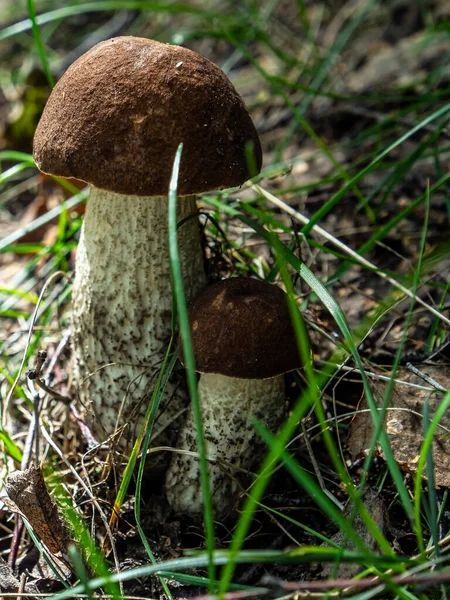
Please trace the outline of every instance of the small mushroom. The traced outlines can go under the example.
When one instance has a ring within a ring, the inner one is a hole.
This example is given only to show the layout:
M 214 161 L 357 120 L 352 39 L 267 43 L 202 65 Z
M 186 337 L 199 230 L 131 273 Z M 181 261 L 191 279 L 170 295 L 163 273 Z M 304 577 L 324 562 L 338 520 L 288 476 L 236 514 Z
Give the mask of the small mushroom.
M 179 179 L 178 220 L 186 220 L 179 230 L 179 248 L 186 295 L 190 300 L 205 286 L 205 278 L 194 194 L 210 190 L 241 185 L 249 176 L 245 146 L 253 145 L 256 168 L 261 167 L 261 150 L 257 133 L 242 100 L 227 77 L 216 65 L 189 49 L 135 37 L 117 37 L 98 44 L 71 65 L 52 91 L 36 131 L 34 142 L 34 158 L 41 171 L 60 177 L 73 177 L 92 184 L 78 249 L 73 290 L 72 341 L 75 380 L 82 403 L 93 408 L 95 417 L 92 423 L 97 438 L 102 441 L 114 433 L 118 426 L 128 422 L 127 436 L 122 437 L 122 447 L 134 440 L 140 414 L 144 413 L 171 330 L 172 293 L 168 246 L 167 197 L 172 166 L 178 143 L 184 143 Z M 186 403 L 186 393 L 173 382 L 169 387 L 165 412 L 158 417 L 156 430 L 170 432 L 169 437 L 159 438 L 158 443 L 170 443 L 175 430 L 170 424 Z
M 202 413 L 209 466 L 212 502 L 217 520 L 226 518 L 236 502 L 239 490 L 248 478 L 245 473 L 256 468 L 265 452 L 265 446 L 253 427 L 252 418 L 258 419 L 272 432 L 277 431 L 285 416 L 285 389 L 284 374 L 301 366 L 301 361 L 291 320 L 286 295 L 279 287 L 255 279 L 233 278 L 212 285 L 203 291 L 190 305 L 189 317 L 193 349 L 197 371 L 201 374 L 198 386 L 199 400 Z M 202 518 L 203 508 L 198 458 L 189 453 L 175 453 L 166 475 L 166 492 L 169 503 L 176 512 L 188 514 L 195 519 Z M 183 451 L 196 451 L 196 436 L 193 416 L 191 412 L 180 431 L 177 448 Z

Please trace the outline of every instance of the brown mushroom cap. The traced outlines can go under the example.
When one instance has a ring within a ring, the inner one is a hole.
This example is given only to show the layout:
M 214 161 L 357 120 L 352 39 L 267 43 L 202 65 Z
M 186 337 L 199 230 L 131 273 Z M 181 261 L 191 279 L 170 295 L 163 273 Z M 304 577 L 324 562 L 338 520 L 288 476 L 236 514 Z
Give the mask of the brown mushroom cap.
M 34 139 L 34 158 L 40 170 L 53 175 L 80 179 L 100 188 L 123 194 L 145 195 L 167 195 L 174 157 L 179 142 L 184 143 L 179 179 L 178 193 L 185 195 L 240 185 L 250 177 L 245 150 L 247 143 L 253 144 L 255 164 L 259 172 L 262 159 L 258 135 L 241 98 L 225 74 L 214 64 L 191 50 L 138 37 L 117 37 L 98 44 L 72 64 L 52 91 L 36 131 Z
M 263 379 L 276 376 L 300 367 L 301 363 L 287 302 L 287 295 L 278 287 L 256 279 L 233 278 L 213 284 L 207 288 L 190 304 L 189 313 L 192 341 L 197 370 L 201 373 L 214 373 L 242 379 Z

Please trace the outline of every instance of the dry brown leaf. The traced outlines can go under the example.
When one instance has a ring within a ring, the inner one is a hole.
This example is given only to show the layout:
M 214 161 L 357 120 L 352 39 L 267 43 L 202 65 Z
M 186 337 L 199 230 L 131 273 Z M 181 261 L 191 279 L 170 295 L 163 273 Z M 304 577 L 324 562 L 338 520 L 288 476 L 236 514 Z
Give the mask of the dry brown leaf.
M 395 459 L 403 470 L 415 473 L 423 441 L 423 413 L 425 402 L 429 403 L 429 417 L 432 418 L 444 396 L 444 392 L 435 390 L 430 391 L 430 384 L 417 375 L 405 368 L 401 368 L 396 375 L 396 380 L 403 382 L 395 384 L 385 420 L 385 429 L 389 437 Z M 442 419 L 435 435 L 432 447 L 436 485 L 450 487 L 450 413 L 446 413 Z M 367 399 L 363 398 L 358 408 L 358 412 L 350 424 L 349 431 L 348 447 L 353 460 L 367 452 L 374 429 L 370 412 L 364 409 L 368 408 Z M 422 365 L 419 370 L 433 379 L 446 389 L 450 389 L 450 370 L 448 366 L 434 366 Z M 375 380 L 371 385 L 375 403 L 381 407 L 388 382 Z M 408 385 L 410 383 L 429 389 L 422 389 Z
M 67 554 L 68 546 L 71 540 L 68 528 L 55 503 L 50 496 L 40 470 L 33 465 L 29 469 L 12 473 L 6 481 L 6 491 L 9 497 L 17 507 L 20 512 L 28 521 L 36 534 L 54 555 L 60 553 Z

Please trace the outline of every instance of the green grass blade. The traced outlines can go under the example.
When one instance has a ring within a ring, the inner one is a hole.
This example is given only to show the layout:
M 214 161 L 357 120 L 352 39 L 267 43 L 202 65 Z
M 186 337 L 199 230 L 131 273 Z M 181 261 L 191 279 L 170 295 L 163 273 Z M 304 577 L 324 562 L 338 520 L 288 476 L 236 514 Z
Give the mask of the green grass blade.
M 68 554 L 74 570 L 80 582 L 84 587 L 87 599 L 88 600 L 94 600 L 94 595 L 92 590 L 90 590 L 88 586 L 89 578 L 83 559 L 78 549 L 75 545 L 71 544 L 68 549 Z
M 38 296 L 36 294 L 29 292 L 25 292 L 18 289 L 13 289 L 5 288 L 0 286 L 0 294 L 8 295 L 13 296 L 24 299 L 33 304 L 37 304 L 38 300 Z
M 424 439 L 419 457 L 415 478 L 414 491 L 415 525 L 417 538 L 423 554 L 424 553 L 423 534 L 423 530 L 421 520 L 421 495 L 422 481 L 427 463 L 427 459 L 432 448 L 433 439 L 440 422 L 450 407 L 450 390 L 449 390 L 438 407 L 428 427 L 426 435 Z
M 177 193 L 178 175 L 183 145 L 179 144 L 175 157 L 169 190 L 169 249 L 173 289 L 178 315 L 187 376 L 188 388 L 196 430 L 197 444 L 199 455 L 199 461 L 204 512 L 204 523 L 208 554 L 210 558 L 208 566 L 208 572 L 210 580 L 210 592 L 214 594 L 215 569 L 213 559 L 214 546 L 215 548 L 213 513 L 210 491 L 208 466 L 201 411 L 198 395 L 195 362 L 192 346 L 186 300 L 184 292 L 177 237 Z
M 210 587 L 210 582 L 209 578 L 203 577 L 201 576 L 175 572 L 169 571 L 159 571 L 159 576 L 161 577 L 170 578 L 181 583 L 185 583 L 191 585 L 203 587 Z M 260 591 L 264 592 L 265 588 L 258 588 L 246 585 L 234 584 L 230 584 L 230 590 L 239 590 Z M 217 580 L 215 583 L 216 587 L 218 587 L 219 582 Z
M 7 170 L 7 171 L 0 173 L 0 185 L 2 185 L 8 181 L 10 179 L 22 171 L 31 166 L 28 162 L 23 162 L 15 165 Z
M 22 460 L 22 453 L 20 449 L 14 441 L 4 429 L 0 427 L 0 442 L 4 445 L 4 449 L 7 454 L 13 458 L 16 462 L 20 464 Z
M 114 504 L 110 523 L 110 527 L 112 528 L 121 510 L 137 461 L 144 437 L 147 433 L 149 438 L 150 436 L 159 406 L 160 401 L 172 369 L 166 372 L 168 356 L 172 346 L 170 344 L 166 355 L 163 366 L 160 372 L 156 383 L 141 426 L 128 461 Z M 176 357 L 174 357 L 170 364 L 172 368 L 175 363 Z M 142 460 L 141 465 L 146 461 Z
M 373 518 L 368 512 L 363 502 L 359 493 L 353 483 L 341 458 L 332 438 L 329 427 L 320 397 L 317 397 L 314 405 L 318 420 L 320 424 L 322 435 L 330 457 L 336 471 L 354 505 L 355 511 L 359 514 L 367 529 L 382 550 L 387 554 L 392 554 L 393 552 L 389 543 L 379 529 Z M 298 338 L 299 349 L 304 341 L 300 337 L 302 322 L 298 322 L 299 312 L 292 281 L 287 269 L 285 261 L 282 257 L 283 247 L 278 239 L 279 238 L 275 238 L 275 248 L 282 278 L 286 288 L 290 305 L 291 316 Z M 314 374 L 312 369 L 312 365 L 305 365 L 307 376 L 308 385 L 315 385 Z M 311 373 L 308 373 L 308 369 L 311 369 Z
M 299 484 L 307 493 L 310 498 L 313 498 L 319 507 L 345 534 L 355 544 L 356 548 L 370 560 L 370 554 L 364 542 L 355 530 L 352 524 L 344 517 L 342 513 L 315 482 L 314 480 L 284 448 L 281 449 L 280 458 L 295 479 Z M 269 447 L 273 447 L 276 442 L 276 437 L 269 432 L 261 423 L 255 421 L 255 427 L 259 434 Z
M 74 534 L 78 547 L 82 549 L 84 554 L 84 558 L 95 575 L 109 579 L 105 587 L 108 594 L 115 600 L 119 600 L 121 595 L 117 582 L 111 581 L 108 576 L 109 572 L 109 568 L 103 555 L 91 537 L 82 519 L 73 507 L 72 500 L 68 495 L 62 485 L 57 485 L 57 492 L 54 496 L 66 520 Z M 89 593 L 90 589 L 90 582 L 89 580 L 81 584 L 84 593 Z
M 188 4 L 159 2 L 132 0 L 127 0 L 125 7 L 124 0 L 99 0 L 97 1 L 71 5 L 56 9 L 37 16 L 36 21 L 37 25 L 42 25 L 86 13 L 106 11 L 123 11 L 125 8 L 130 11 L 137 10 L 146 10 L 156 12 L 176 13 L 202 16 L 206 19 L 212 19 L 216 17 L 216 13 L 210 12 L 206 12 L 202 9 L 197 9 Z M 33 24 L 31 19 L 26 19 L 5 28 L 0 31 L 0 41 L 4 40 L 32 29 Z
M 346 343 L 350 349 L 361 376 L 363 383 L 364 389 L 375 425 L 380 428 L 380 442 L 401 499 L 407 515 L 412 521 L 414 513 L 413 507 L 400 470 L 394 458 L 387 434 L 382 427 L 382 422 L 372 394 L 368 378 L 366 374 L 355 343 L 342 310 L 328 291 L 323 285 L 304 264 L 299 264 L 299 273 L 305 281 L 314 291 L 335 320 L 344 337 Z
M 55 84 L 53 76 L 50 69 L 44 47 L 40 33 L 39 24 L 38 26 L 35 7 L 34 0 L 27 0 L 27 7 L 30 20 L 35 43 L 41 61 L 42 67 L 51 88 L 53 88 Z
M 10 150 L 2 150 L 0 153 L 0 163 L 3 161 L 10 161 L 23 162 L 28 163 L 29 166 L 35 166 L 33 158 L 31 154 L 23 152 Z
M 293 550 L 277 551 L 243 551 L 239 553 L 238 560 L 239 564 L 250 564 L 254 563 L 269 564 L 298 564 L 316 562 L 334 562 L 338 561 L 365 565 L 366 557 L 357 552 L 347 551 L 343 552 L 339 549 L 311 546 L 304 546 Z M 149 564 L 112 574 L 91 579 L 88 583 L 89 590 L 94 590 L 104 586 L 108 583 L 113 583 L 129 581 L 142 577 L 147 577 L 166 571 L 181 571 L 198 568 L 203 568 L 208 565 L 211 559 L 208 553 L 199 553 L 191 556 L 165 561 L 155 565 Z M 412 567 L 418 565 L 417 561 L 404 557 L 391 557 L 372 555 L 372 564 L 382 569 L 394 568 L 398 570 L 398 566 Z M 85 592 L 83 585 L 79 584 L 69 589 L 57 593 L 50 597 L 51 600 L 67 600 Z M 213 561 L 216 566 L 226 565 L 229 560 L 229 551 L 215 551 L 213 555 Z
M 360 179 L 368 173 L 395 149 L 419 131 L 427 126 L 435 120 L 446 115 L 450 112 L 450 103 L 448 103 L 424 119 L 376 156 L 367 166 L 362 169 L 335 194 L 312 216 L 309 223 L 302 228 L 302 233 L 306 234 L 310 232 L 313 226 L 319 222 L 341 199 Z

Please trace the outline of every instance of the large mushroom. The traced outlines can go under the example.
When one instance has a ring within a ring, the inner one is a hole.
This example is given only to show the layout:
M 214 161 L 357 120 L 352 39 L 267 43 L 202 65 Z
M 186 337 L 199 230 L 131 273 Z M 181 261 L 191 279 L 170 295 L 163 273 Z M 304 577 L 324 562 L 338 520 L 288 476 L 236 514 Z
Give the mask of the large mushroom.
M 118 37 L 98 44 L 71 65 L 52 91 L 36 131 L 34 142 L 34 158 L 40 170 L 51 175 L 82 180 L 92 185 L 78 248 L 73 295 L 72 340 L 75 379 L 82 402 L 94 410 L 94 432 L 101 441 L 113 434 L 119 425 L 128 423 L 127 434 L 122 437 L 121 448 L 134 438 L 140 415 L 144 412 L 171 330 L 172 293 L 168 250 L 167 197 L 173 161 L 178 143 L 184 143 L 178 186 L 178 219 L 185 221 L 179 230 L 179 248 L 186 295 L 191 299 L 205 286 L 205 278 L 194 194 L 240 185 L 249 177 L 248 150 L 252 150 L 257 170 L 261 165 L 261 150 L 257 133 L 242 100 L 227 77 L 216 65 L 191 50 L 138 37 Z M 165 413 L 159 415 L 156 431 L 166 430 L 185 404 L 185 393 L 172 383 L 169 387 Z M 159 443 L 169 443 L 177 431 L 171 427 L 171 435 L 158 439 Z
M 260 420 L 270 431 L 276 432 L 285 417 L 285 389 L 284 374 L 301 366 L 301 361 L 288 307 L 287 296 L 279 287 L 256 279 L 233 278 L 210 285 L 189 306 L 189 317 L 193 349 L 197 371 L 201 374 L 198 387 L 210 473 L 210 486 L 215 518 L 225 520 L 236 502 L 238 493 L 248 478 L 244 473 L 252 471 L 259 463 L 266 450 L 252 423 L 253 418 Z M 203 511 L 199 461 L 196 455 L 196 438 L 193 414 L 191 412 L 180 431 L 177 447 L 181 452 L 174 455 L 166 475 L 166 495 L 175 512 L 189 514 L 193 519 L 201 519 Z

